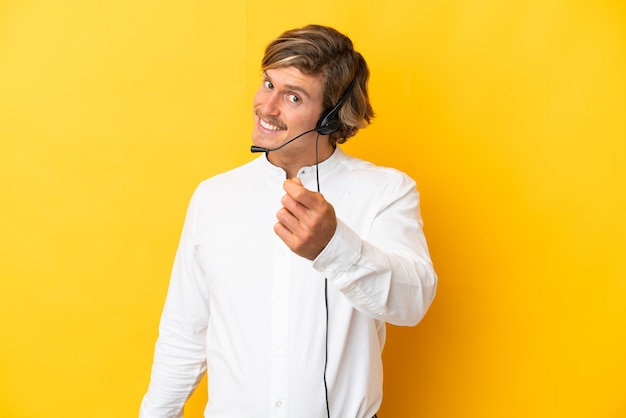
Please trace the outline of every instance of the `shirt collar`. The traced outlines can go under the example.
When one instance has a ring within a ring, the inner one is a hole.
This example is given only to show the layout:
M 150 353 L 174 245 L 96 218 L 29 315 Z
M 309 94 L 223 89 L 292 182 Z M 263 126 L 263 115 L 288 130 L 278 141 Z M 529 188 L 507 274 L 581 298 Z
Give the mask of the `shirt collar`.
M 331 156 L 317 165 L 306 166 L 299 169 L 296 175 L 301 179 L 305 180 L 316 175 L 316 171 L 319 167 L 320 174 L 324 174 L 329 172 L 335 168 L 342 160 L 345 154 L 341 148 L 337 146 Z M 272 164 L 267 158 L 267 154 L 264 154 L 258 157 L 263 167 L 263 173 L 271 178 L 279 179 L 281 181 L 286 179 L 286 172 L 281 168 Z

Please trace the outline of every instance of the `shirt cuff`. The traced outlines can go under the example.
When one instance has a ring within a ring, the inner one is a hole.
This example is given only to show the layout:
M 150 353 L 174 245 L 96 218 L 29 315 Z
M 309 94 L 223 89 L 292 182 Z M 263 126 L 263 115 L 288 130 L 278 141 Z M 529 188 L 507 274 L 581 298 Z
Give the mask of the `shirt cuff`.
M 361 238 L 345 224 L 341 220 L 337 219 L 337 227 L 335 233 L 329 242 L 319 255 L 313 261 L 312 267 L 326 276 L 327 279 L 333 279 L 350 269 L 357 262 L 360 257 L 361 249 Z

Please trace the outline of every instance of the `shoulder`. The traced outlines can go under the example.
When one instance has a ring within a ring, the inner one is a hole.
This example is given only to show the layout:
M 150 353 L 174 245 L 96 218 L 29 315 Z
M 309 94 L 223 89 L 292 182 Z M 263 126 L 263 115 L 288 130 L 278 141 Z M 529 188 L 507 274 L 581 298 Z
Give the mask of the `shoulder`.
M 224 172 L 215 175 L 201 181 L 197 188 L 197 192 L 202 193 L 208 191 L 217 191 L 224 188 L 231 189 L 236 188 L 241 185 L 249 184 L 252 178 L 259 175 L 260 167 L 257 159 L 256 159 L 249 162 Z
M 416 182 L 410 176 L 396 168 L 378 165 L 373 163 L 347 154 L 343 154 L 341 161 L 342 166 L 349 176 L 353 177 L 358 183 L 371 188 L 400 189 L 416 189 Z
M 213 208 L 218 204 L 224 207 L 233 205 L 224 205 L 225 202 L 239 201 L 244 197 L 253 195 L 258 186 L 261 175 L 261 171 L 258 166 L 259 166 L 256 159 L 229 170 L 210 177 L 203 180 L 198 184 L 193 192 L 191 199 L 191 204 L 204 209 Z

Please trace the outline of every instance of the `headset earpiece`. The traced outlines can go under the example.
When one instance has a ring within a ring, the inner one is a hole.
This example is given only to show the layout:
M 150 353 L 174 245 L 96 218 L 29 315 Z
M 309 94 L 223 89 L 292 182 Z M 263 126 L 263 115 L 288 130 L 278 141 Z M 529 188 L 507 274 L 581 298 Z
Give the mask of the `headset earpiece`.
M 346 101 L 352 89 L 356 79 L 356 74 L 355 76 L 339 100 L 337 104 L 330 109 L 324 112 L 317 123 L 315 131 L 316 131 L 321 135 L 328 135 L 338 130 L 340 126 L 339 111 L 343 105 Z

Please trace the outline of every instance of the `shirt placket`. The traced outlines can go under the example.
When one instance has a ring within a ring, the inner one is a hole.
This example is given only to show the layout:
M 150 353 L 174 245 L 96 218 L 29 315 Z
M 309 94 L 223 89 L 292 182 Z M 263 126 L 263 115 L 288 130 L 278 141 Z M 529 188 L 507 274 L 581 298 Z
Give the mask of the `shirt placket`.
M 289 260 L 289 250 L 281 240 L 277 239 L 274 262 L 274 271 L 272 292 L 271 319 L 271 346 L 272 352 L 271 361 L 270 416 L 276 418 L 288 417 L 288 331 L 289 287 L 291 270 Z

